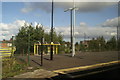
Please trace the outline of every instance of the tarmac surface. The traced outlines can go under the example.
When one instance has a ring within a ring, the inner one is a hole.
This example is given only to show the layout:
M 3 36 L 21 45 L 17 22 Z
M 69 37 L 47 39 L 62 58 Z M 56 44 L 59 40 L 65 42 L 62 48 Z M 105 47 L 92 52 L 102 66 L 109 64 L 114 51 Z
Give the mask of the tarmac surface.
M 109 62 L 113 61 L 117 61 L 119 58 L 119 53 L 116 51 L 112 51 L 108 52 L 77 52 L 75 56 L 76 57 L 71 57 L 71 54 L 64 54 L 54 55 L 53 60 L 48 59 L 50 58 L 50 55 L 44 55 L 43 58 L 43 65 L 41 66 L 41 57 L 40 55 L 36 56 L 38 55 L 34 56 L 30 56 L 30 65 L 33 67 L 42 67 L 43 69 L 51 71 L 62 69 L 77 67 L 91 65 L 96 64 Z M 17 58 L 23 59 L 23 60 L 27 62 L 27 56 L 17 56 Z
M 54 55 L 54 56 L 53 60 L 50 60 L 50 55 L 44 55 L 43 58 L 43 64 L 41 67 L 41 56 L 39 55 L 30 56 L 30 66 L 34 68 L 40 68 L 38 69 L 37 69 L 32 72 L 28 72 L 18 75 L 15 76 L 7 79 L 8 80 L 42 80 L 120 80 L 119 74 L 120 70 L 119 66 L 120 66 L 119 62 L 120 64 L 119 57 L 119 53 L 116 51 L 108 52 L 77 52 L 75 56 L 73 57 L 71 57 L 71 54 L 64 54 Z M 28 56 L 16 56 L 16 58 L 23 60 L 27 62 L 28 58 Z

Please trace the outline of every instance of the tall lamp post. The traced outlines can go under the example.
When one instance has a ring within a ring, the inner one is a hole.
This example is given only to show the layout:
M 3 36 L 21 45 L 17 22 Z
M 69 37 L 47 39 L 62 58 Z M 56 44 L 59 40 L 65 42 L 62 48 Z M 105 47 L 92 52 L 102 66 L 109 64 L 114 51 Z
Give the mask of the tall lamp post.
M 70 8 L 64 11 L 65 12 L 70 11 L 70 24 L 72 25 L 70 25 L 71 37 L 70 35 L 71 43 L 70 50 L 72 54 L 72 52 L 73 40 L 73 33 L 72 20 L 72 12 L 74 8 Z
M 44 40 L 43 42 L 43 37 L 42 35 L 41 42 L 41 67 L 43 64 L 43 44 Z
M 51 20 L 51 45 L 52 43 L 53 41 L 53 7 L 54 3 L 53 5 L 53 0 L 52 1 L 52 7 Z M 51 46 L 51 50 L 50 54 L 51 52 L 50 56 L 50 60 L 53 60 L 53 45 L 52 45 Z
M 119 35 L 120 37 L 119 32 L 119 25 L 118 23 L 117 29 L 116 40 L 116 49 L 118 52 L 119 47 L 118 49 L 119 42 L 118 44 L 119 40 Z
M 70 11 L 70 22 L 71 26 L 70 24 L 71 28 L 70 26 L 71 32 L 71 37 L 70 35 L 71 41 L 71 45 L 70 50 L 71 48 L 72 57 L 74 57 L 75 53 L 74 40 L 74 33 L 75 21 L 75 9 L 78 9 L 74 6 L 73 8 L 70 8 L 64 11 L 65 12 Z M 74 28 L 72 23 L 72 19 L 73 15 L 72 17 L 73 13 L 72 12 L 74 9 Z

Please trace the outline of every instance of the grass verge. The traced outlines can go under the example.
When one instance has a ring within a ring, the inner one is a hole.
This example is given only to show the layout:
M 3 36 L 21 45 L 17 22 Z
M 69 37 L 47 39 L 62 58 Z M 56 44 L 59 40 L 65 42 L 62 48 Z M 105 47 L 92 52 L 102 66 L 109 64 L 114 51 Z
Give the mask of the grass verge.
M 2 78 L 6 78 L 15 76 L 16 75 L 21 74 L 26 72 L 33 71 L 33 68 L 32 70 L 28 70 L 28 64 L 27 66 L 26 62 L 23 61 L 18 59 L 12 58 L 8 59 L 10 60 L 4 60 L 2 63 Z

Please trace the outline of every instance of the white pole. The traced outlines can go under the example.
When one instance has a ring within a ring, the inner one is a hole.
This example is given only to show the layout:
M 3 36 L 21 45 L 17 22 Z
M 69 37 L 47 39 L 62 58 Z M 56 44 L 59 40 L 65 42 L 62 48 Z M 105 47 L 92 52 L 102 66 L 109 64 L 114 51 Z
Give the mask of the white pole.
M 74 17 L 73 22 L 73 35 L 72 33 L 73 37 L 73 41 L 72 45 L 73 43 L 72 50 L 72 57 L 76 56 L 75 55 L 75 36 L 74 32 L 75 24 L 75 4 L 74 0 L 73 1 L 74 10 L 73 8 L 74 13 L 72 14 L 74 14 L 73 19 Z

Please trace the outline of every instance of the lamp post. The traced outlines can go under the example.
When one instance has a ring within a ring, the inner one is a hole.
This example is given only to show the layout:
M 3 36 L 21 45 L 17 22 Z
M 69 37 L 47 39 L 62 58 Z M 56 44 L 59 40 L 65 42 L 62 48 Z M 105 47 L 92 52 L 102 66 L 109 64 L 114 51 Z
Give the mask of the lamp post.
M 53 41 L 53 7 L 54 3 L 53 5 L 53 0 L 52 1 L 52 7 L 51 20 L 51 44 Z M 51 45 L 50 58 L 50 60 L 53 60 L 53 45 Z
M 43 44 L 44 40 L 42 35 L 41 42 L 41 66 L 43 66 Z
M 75 9 L 79 9 L 74 6 L 73 8 L 70 8 L 64 11 L 65 12 L 70 11 L 70 22 L 71 26 L 70 24 L 71 28 L 70 26 L 71 32 L 71 37 L 70 35 L 71 41 L 71 45 L 70 50 L 71 48 L 72 57 L 74 57 L 75 53 L 74 40 L 74 33 L 75 21 Z M 72 23 L 72 19 L 73 15 L 72 17 L 73 13 L 72 12 L 74 9 L 74 28 Z
M 118 30 L 119 32 L 118 27 L 120 25 L 116 26 L 117 30 L 116 35 L 116 51 L 118 51 L 118 38 L 119 36 L 118 37 L 118 33 L 119 35 Z
M 74 14 L 73 12 L 74 16 L 73 15 L 74 19 L 72 20 L 74 20 L 73 25 L 73 41 L 72 45 L 73 43 L 72 49 L 72 53 L 73 51 L 72 56 L 73 58 L 75 55 L 75 44 L 74 40 L 75 42 L 75 37 L 74 30 L 76 22 L 75 20 L 76 20 L 75 14 L 75 10 L 79 9 L 75 7 L 75 3 L 74 0 L 73 0 L 73 4 L 75 9 L 73 10 Z
M 73 40 L 73 35 L 72 22 L 72 12 L 73 8 L 70 8 L 64 11 L 65 12 L 66 12 L 70 10 L 70 24 L 72 25 L 70 25 L 71 37 L 70 35 L 71 43 L 70 50 L 72 54 L 72 52 Z

